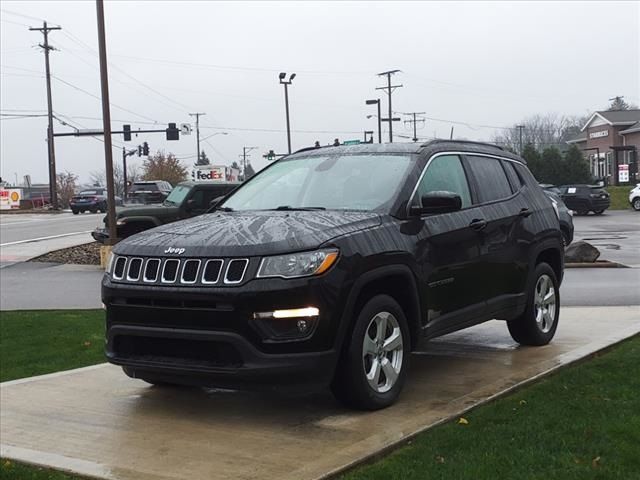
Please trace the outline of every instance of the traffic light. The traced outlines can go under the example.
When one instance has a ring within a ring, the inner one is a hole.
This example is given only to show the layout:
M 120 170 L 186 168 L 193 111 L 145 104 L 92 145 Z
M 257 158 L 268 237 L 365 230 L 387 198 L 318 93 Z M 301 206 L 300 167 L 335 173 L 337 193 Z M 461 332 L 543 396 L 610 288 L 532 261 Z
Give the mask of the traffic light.
M 269 161 L 272 161 L 276 159 L 276 155 L 274 151 L 275 150 L 269 150 L 269 152 L 262 156 L 265 158 Z
M 137 156 L 142 156 L 142 146 L 140 145 L 138 145 L 137 150 Z
M 147 142 L 144 142 L 142 146 L 142 155 L 144 156 L 148 156 L 149 154 L 149 146 Z
M 170 141 L 173 140 L 179 140 L 179 134 L 180 130 L 177 128 L 175 123 L 170 123 L 169 122 L 168 127 L 166 130 L 166 140 Z
M 131 126 L 129 125 L 124 125 L 123 127 L 123 131 L 124 141 L 131 141 Z

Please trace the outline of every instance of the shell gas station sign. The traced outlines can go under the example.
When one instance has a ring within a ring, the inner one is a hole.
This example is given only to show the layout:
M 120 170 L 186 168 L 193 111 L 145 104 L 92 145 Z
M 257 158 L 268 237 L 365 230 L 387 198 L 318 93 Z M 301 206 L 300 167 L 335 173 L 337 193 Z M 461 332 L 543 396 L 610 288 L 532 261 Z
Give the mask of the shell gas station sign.
M 22 197 L 21 189 L 7 189 L 0 186 L 0 210 L 20 209 L 20 201 Z

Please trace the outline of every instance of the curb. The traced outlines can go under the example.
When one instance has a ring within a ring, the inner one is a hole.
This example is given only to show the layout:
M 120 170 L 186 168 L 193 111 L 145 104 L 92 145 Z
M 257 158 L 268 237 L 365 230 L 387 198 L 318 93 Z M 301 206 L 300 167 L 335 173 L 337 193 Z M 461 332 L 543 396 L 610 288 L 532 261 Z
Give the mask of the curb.
M 589 262 L 585 262 L 565 263 L 565 268 L 632 268 L 628 266 L 620 263 L 604 260 L 603 261 Z

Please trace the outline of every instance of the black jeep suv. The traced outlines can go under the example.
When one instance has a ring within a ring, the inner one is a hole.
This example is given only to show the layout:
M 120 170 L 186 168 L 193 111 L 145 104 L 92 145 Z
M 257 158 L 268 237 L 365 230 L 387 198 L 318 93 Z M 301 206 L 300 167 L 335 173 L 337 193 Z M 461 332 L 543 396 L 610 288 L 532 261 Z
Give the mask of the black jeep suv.
M 492 319 L 504 319 L 513 338 L 522 345 L 545 345 L 552 339 L 558 325 L 560 284 L 563 274 L 563 241 L 556 212 L 521 158 L 494 146 L 470 142 L 434 141 L 424 144 L 357 145 L 306 149 L 274 162 L 225 198 L 214 212 L 133 235 L 116 246 L 103 281 L 102 296 L 106 311 L 108 361 L 124 367 L 125 374 L 155 384 L 170 383 L 212 386 L 259 387 L 330 385 L 336 397 L 357 408 L 376 409 L 393 404 L 403 387 L 411 352 L 421 337 L 435 337 Z

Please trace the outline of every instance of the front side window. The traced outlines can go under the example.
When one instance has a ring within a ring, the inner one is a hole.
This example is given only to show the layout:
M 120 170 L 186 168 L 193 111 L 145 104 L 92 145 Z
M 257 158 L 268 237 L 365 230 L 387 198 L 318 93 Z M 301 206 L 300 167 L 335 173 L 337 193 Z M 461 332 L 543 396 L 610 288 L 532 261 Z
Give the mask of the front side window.
M 284 159 L 257 174 L 235 191 L 220 207 L 236 210 L 313 209 L 368 210 L 387 210 L 404 182 L 413 160 L 410 155 L 372 154 L 328 155 Z
M 484 203 L 510 197 L 512 193 L 510 185 L 504 169 L 501 164 L 500 160 L 494 158 L 478 156 L 468 156 L 470 174 L 474 179 L 478 187 L 478 203 Z
M 165 200 L 164 203 L 171 204 L 176 206 L 181 204 L 188 193 L 189 193 L 190 189 L 189 187 L 178 185 L 171 192 Z
M 460 158 L 456 155 L 442 155 L 434 158 L 429 164 L 426 171 L 421 180 L 417 190 L 414 202 L 419 203 L 422 196 L 428 193 L 436 191 L 446 191 L 456 193 L 461 197 L 463 209 L 471 205 L 471 197 L 467 179 Z

